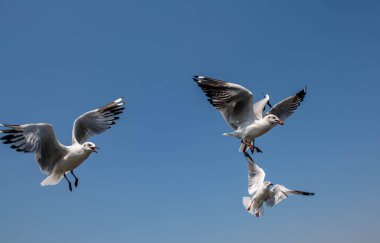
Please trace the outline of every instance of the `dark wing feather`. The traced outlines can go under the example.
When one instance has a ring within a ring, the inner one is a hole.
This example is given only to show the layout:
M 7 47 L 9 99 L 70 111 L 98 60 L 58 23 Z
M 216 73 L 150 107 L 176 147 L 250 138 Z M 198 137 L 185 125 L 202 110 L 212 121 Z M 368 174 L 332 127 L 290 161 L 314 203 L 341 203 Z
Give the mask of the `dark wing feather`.
M 284 120 L 294 113 L 294 112 L 301 103 L 303 100 L 306 94 L 306 86 L 305 88 L 294 95 L 287 98 L 273 106 L 268 112 L 267 114 L 272 114 L 276 115 L 280 119 Z
M 88 112 L 82 115 L 75 120 L 73 127 L 72 141 L 75 143 L 77 142 L 81 144 L 85 142 L 88 138 L 96 134 L 99 134 L 105 131 L 111 127 L 119 117 L 118 115 L 122 113 L 125 108 L 124 107 L 125 101 L 124 103 L 123 98 L 120 98 L 102 107 Z
M 223 81 L 207 77 L 199 76 L 194 76 L 194 80 L 206 95 L 209 99 L 208 100 L 222 115 L 226 121 L 232 128 L 236 130 L 241 126 L 254 120 L 253 106 L 252 99 L 253 101 L 253 96 L 251 92 L 245 88 L 237 84 L 225 82 Z
M 40 166 L 41 170 L 48 173 L 53 170 L 57 161 L 64 157 L 67 152 L 67 150 L 56 138 L 53 128 L 50 124 L 42 123 L 36 124 L 12 125 L 0 124 L 10 129 L 5 130 L 1 130 L 0 133 L 7 134 L 0 138 L 4 144 L 11 144 L 11 148 L 19 152 L 23 152 L 27 153 L 30 152 L 36 154 L 36 159 Z
M 316 194 L 314 193 L 307 192 L 296 190 L 291 190 L 282 185 L 276 184 L 270 191 L 270 197 L 267 199 L 266 204 L 269 206 L 273 206 L 278 204 L 288 197 L 288 196 L 292 194 L 299 195 L 308 196 L 312 196 Z
M 291 190 L 291 192 L 289 192 L 297 195 L 310 196 L 316 195 L 314 194 L 316 193 L 302 191 L 296 190 Z

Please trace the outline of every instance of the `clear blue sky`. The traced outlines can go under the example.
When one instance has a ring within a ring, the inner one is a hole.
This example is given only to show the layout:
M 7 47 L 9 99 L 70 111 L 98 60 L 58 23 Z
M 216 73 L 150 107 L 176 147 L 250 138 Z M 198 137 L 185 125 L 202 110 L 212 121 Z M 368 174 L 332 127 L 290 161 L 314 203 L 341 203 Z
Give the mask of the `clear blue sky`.
M 128 100 L 126 112 L 116 127 L 90 140 L 102 148 L 99 154 L 92 155 L 76 172 L 80 179 L 78 189 L 70 193 L 64 180 L 56 187 L 40 187 L 39 183 L 44 179 L 32 155 L 15 152 L 4 145 L 0 146 L 1 159 L 0 186 L 0 242 L 255 242 L 262 239 L 279 242 L 374 242 L 379 238 L 380 196 L 377 189 L 379 174 L 379 132 L 380 46 L 380 4 L 376 1 L 179 1 L 73 1 L 22 1 L 0 0 L 0 71 L 1 97 L 0 121 L 4 123 L 48 122 L 53 124 L 58 138 L 64 144 L 70 144 L 72 122 L 79 115 L 121 96 Z M 309 91 L 303 104 L 283 127 L 277 127 L 256 143 L 265 151 L 254 159 L 267 171 L 267 179 L 297 189 L 317 192 L 313 198 L 292 197 L 277 207 L 266 210 L 264 217 L 257 219 L 246 213 L 240 199 L 247 194 L 246 160 L 237 151 L 239 141 L 220 135 L 231 130 L 211 106 L 191 78 L 197 74 L 239 83 L 251 90 L 260 99 L 263 93 L 269 93 L 273 104 L 307 85 Z

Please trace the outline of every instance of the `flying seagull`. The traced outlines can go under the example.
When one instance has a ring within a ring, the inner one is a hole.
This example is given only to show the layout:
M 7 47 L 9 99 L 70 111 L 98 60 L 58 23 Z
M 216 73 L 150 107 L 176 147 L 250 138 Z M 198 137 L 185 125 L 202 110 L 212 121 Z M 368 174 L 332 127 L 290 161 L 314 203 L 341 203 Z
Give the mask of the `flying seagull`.
M 316 194 L 297 190 L 291 190 L 282 185 L 277 184 L 270 188 L 273 184 L 269 181 L 264 182 L 265 174 L 264 170 L 258 166 L 246 152 L 244 152 L 248 165 L 248 192 L 253 197 L 243 197 L 243 204 L 247 211 L 253 215 L 257 217 L 261 216 L 263 213 L 263 203 L 265 202 L 267 206 L 271 207 L 280 203 L 290 195 L 295 194 L 295 195 L 312 196 Z
M 297 93 L 285 99 L 273 106 L 269 102 L 269 95 L 265 95 L 265 97 L 253 104 L 253 94 L 247 89 L 240 85 L 202 76 L 194 76 L 193 79 L 203 91 L 209 99 L 208 100 L 222 115 L 226 122 L 235 130 L 229 133 L 225 133 L 222 135 L 235 137 L 241 140 L 241 145 L 238 151 L 245 152 L 248 146 L 253 154 L 256 148 L 256 152 L 263 152 L 258 148 L 254 146 L 254 139 L 266 133 L 278 124 L 284 125 L 284 120 L 290 116 L 297 108 L 303 100 L 306 94 L 306 87 Z M 266 113 L 263 112 L 267 104 L 271 109 Z
M 72 136 L 72 145 L 68 146 L 63 145 L 56 139 L 52 124 L 42 123 L 16 125 L 0 124 L 2 126 L 8 128 L 5 130 L 0 130 L 0 133 L 7 134 L 1 138 L 4 144 L 11 144 L 11 148 L 19 152 L 31 153 L 35 153 L 36 159 L 42 172 L 49 176 L 41 182 L 41 186 L 54 185 L 58 184 L 64 176 L 67 181 L 69 186 L 69 190 L 72 191 L 72 186 L 70 181 L 66 175 L 69 171 L 74 176 L 75 180 L 74 186 L 78 187 L 78 179 L 74 173 L 74 169 L 76 168 L 89 157 L 91 153 L 96 152 L 98 148 L 93 142 L 86 142 L 92 135 L 99 134 L 105 131 L 115 124 L 115 120 L 119 119 L 118 115 L 122 113 L 125 108 L 123 98 L 120 98 L 102 107 L 85 113 L 76 119 L 73 125 Z

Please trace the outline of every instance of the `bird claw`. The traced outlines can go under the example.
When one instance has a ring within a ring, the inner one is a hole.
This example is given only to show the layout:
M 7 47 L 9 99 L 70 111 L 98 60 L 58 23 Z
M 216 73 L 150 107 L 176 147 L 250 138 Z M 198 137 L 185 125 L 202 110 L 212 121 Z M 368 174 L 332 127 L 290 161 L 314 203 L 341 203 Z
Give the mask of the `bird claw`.
M 259 148 L 255 146 L 251 145 L 249 145 L 249 147 L 252 155 L 253 153 L 254 155 L 255 150 L 257 153 L 263 153 L 263 151 Z
M 253 147 L 256 149 L 257 153 L 263 153 L 263 152 L 260 148 L 256 147 Z
M 243 140 L 240 142 L 243 143 L 245 146 L 244 151 L 244 153 L 247 148 L 247 146 L 250 150 L 252 155 L 253 153 L 254 155 L 255 149 L 257 153 L 263 153 L 263 151 L 259 148 L 253 145 L 253 142 L 252 144 L 248 143 Z

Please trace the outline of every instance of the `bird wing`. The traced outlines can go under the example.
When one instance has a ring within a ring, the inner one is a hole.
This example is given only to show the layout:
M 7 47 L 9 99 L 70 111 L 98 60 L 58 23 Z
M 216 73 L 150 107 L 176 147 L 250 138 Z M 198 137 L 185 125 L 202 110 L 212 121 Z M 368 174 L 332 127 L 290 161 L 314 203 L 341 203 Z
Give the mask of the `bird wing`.
M 306 94 L 306 87 L 294 95 L 287 98 L 278 103 L 271 108 L 266 114 L 272 114 L 276 115 L 280 119 L 284 120 L 294 113 L 294 112 L 301 103 L 303 100 Z
M 263 115 L 264 109 L 269 100 L 269 95 L 265 95 L 265 98 L 262 99 L 258 101 L 253 104 L 253 111 L 256 119 L 262 119 Z
M 99 134 L 105 131 L 115 124 L 115 120 L 119 119 L 118 115 L 122 113 L 125 108 L 123 106 L 125 103 L 122 98 L 120 98 L 100 108 L 85 113 L 76 119 L 73 126 L 72 137 L 72 142 L 81 144 L 85 142 L 88 138 L 96 134 Z
M 291 190 L 282 185 L 276 184 L 270 191 L 270 195 L 267 201 L 266 202 L 267 205 L 271 207 L 281 202 L 285 199 L 290 195 L 292 194 L 299 195 L 308 196 L 312 196 L 316 194 L 314 193 L 307 192 L 296 190 Z
M 257 165 L 252 159 L 249 155 L 248 153 L 244 152 L 244 155 L 247 161 L 248 167 L 248 191 L 250 195 L 253 195 L 262 185 L 264 181 L 265 175 L 265 174 L 264 170 Z
M 219 110 L 226 121 L 233 129 L 237 130 L 238 128 L 254 121 L 255 117 L 253 111 L 253 96 L 251 92 L 245 88 L 237 84 L 222 81 L 211 78 L 199 76 L 194 76 L 194 80 L 203 91 L 209 99 L 207 100 L 218 110 Z
M 11 125 L 1 124 L 0 125 L 9 129 L 4 130 L 0 130 L 0 134 L 1 133 L 7 134 L 0 138 L 2 139 L 4 144 L 11 144 L 11 148 L 19 152 L 31 152 L 36 154 L 36 159 L 39 164 L 42 171 L 47 173 L 52 172 L 54 168 L 57 161 L 58 161 L 66 155 L 68 151 L 66 147 L 61 144 L 56 138 L 52 125 L 44 123 L 39 123 L 37 124 Z

